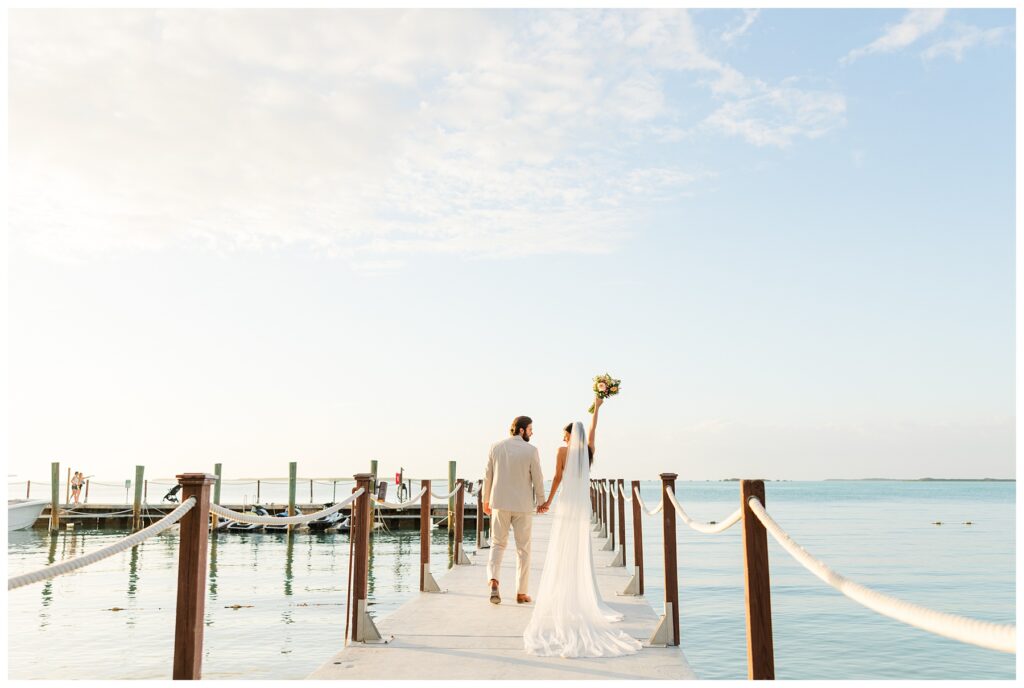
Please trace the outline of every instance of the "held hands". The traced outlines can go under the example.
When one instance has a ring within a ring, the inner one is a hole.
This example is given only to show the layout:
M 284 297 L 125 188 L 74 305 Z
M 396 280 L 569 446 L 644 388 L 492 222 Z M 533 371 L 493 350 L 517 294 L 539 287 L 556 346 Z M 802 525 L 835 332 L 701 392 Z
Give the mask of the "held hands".
M 538 514 L 542 514 L 547 513 L 550 507 L 550 500 L 538 506 L 537 511 Z

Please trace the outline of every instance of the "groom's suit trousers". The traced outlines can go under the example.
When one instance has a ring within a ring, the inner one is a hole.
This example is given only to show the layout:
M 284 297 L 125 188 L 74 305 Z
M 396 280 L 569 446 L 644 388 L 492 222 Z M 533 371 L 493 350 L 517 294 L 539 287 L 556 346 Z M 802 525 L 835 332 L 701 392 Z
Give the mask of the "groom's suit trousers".
M 533 512 L 518 512 L 495 509 L 491 515 L 491 545 L 487 569 L 488 579 L 500 580 L 499 576 L 502 559 L 508 543 L 510 527 L 514 534 L 516 547 L 516 584 L 517 594 L 527 594 L 529 580 L 530 552 Z

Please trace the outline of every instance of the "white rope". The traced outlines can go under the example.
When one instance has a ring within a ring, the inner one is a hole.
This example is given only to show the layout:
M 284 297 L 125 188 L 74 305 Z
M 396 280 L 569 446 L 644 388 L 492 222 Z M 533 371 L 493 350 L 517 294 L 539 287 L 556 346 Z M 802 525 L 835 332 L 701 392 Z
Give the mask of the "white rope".
M 845 578 L 812 556 L 791 538 L 767 513 L 758 499 L 752 496 L 747 500 L 752 511 L 781 546 L 802 565 L 813 574 L 849 598 L 878 613 L 927 631 L 962 642 L 1008 653 L 1016 654 L 1016 626 L 1000 624 L 937 611 L 878 592 Z
M 245 523 L 267 525 L 297 525 L 329 515 L 339 511 L 344 508 L 363 493 L 363 488 L 359 488 L 343 501 L 330 507 L 317 512 L 286 517 L 262 516 L 250 513 L 237 512 L 216 504 L 211 504 L 209 511 L 230 520 Z
M 737 508 L 736 511 L 729 516 L 723 521 L 716 523 L 706 523 L 693 520 L 682 508 L 679 504 L 674 494 L 674 490 L 666 488 L 665 493 L 675 509 L 676 513 L 682 521 L 692 529 L 703 533 L 712 534 L 723 532 L 742 519 L 742 508 Z
M 78 569 L 114 555 L 120 552 L 138 545 L 143 541 L 168 529 L 184 516 L 196 503 L 195 497 L 190 497 L 172 512 L 157 522 L 119 541 L 90 553 L 28 573 L 8 578 L 8 591 L 30 584 L 49 579 Z
M 431 495 L 436 499 L 442 500 L 446 500 L 453 496 L 457 493 L 459 488 L 457 487 L 448 493 L 443 495 L 440 495 L 432 491 L 431 490 Z
M 422 487 L 420 491 L 416 495 L 405 502 L 399 503 L 392 503 L 370 496 L 375 505 L 388 508 L 401 509 L 407 508 L 411 506 L 417 505 L 420 499 L 426 491 L 426 487 Z
M 642 510 L 649 515 L 654 515 L 658 513 L 663 509 L 664 503 L 664 497 L 656 508 L 652 510 L 648 510 L 639 492 L 639 488 L 634 488 L 634 494 Z

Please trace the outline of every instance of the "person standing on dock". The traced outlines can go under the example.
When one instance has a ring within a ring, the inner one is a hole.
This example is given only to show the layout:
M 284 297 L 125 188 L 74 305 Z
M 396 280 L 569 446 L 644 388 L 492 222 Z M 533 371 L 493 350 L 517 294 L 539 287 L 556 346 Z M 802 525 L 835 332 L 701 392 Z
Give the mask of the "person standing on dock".
M 493 444 L 490 450 L 483 485 L 483 511 L 491 517 L 491 546 L 487 568 L 490 591 L 490 602 L 500 605 L 499 576 L 502 558 L 508 542 L 509 530 L 513 530 L 516 547 L 516 603 L 527 603 L 533 601 L 527 594 L 529 578 L 532 515 L 545 498 L 539 451 L 528 442 L 533 433 L 532 419 L 526 416 L 518 416 L 513 421 L 510 431 L 511 437 Z
M 79 502 L 81 489 L 84 484 L 84 480 L 82 472 L 76 471 L 73 476 L 70 484 L 73 503 L 77 505 Z

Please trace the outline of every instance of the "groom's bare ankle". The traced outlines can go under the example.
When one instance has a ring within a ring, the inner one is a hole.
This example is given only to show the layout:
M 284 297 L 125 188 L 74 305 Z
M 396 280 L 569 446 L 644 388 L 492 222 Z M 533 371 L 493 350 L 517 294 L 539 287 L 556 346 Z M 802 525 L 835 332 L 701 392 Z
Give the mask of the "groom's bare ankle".
M 498 587 L 499 583 L 500 582 L 496 579 L 490 579 L 489 584 L 490 582 L 491 587 Z

